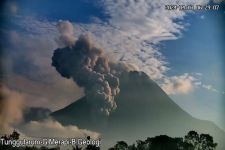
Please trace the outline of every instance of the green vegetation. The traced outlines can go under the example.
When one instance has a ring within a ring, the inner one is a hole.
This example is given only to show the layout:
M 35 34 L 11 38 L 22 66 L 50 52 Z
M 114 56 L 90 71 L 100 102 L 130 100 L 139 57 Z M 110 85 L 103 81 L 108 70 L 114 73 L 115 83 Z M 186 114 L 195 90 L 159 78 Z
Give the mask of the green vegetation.
M 217 143 L 214 143 L 213 138 L 211 135 L 207 134 L 200 134 L 200 135 L 195 131 L 191 131 L 186 135 L 185 134 L 184 138 L 173 138 L 166 135 L 161 135 L 153 137 L 149 137 L 145 140 L 144 141 L 140 140 L 137 140 L 135 144 L 129 145 L 124 141 L 119 141 L 111 148 L 108 149 L 111 150 L 215 150 L 217 146 Z M 60 147 L 51 148 L 43 147 L 38 148 L 36 147 L 14 147 L 11 145 L 5 145 L 1 143 L 0 145 L 0 149 L 3 150 L 60 150 Z M 20 135 L 17 131 L 13 131 L 13 133 L 9 135 L 5 135 L 1 137 L 1 139 L 8 140 L 18 140 Z M 73 150 L 100 150 L 100 148 L 95 146 L 96 145 L 89 145 L 83 148 L 79 147 L 80 146 L 73 147 Z M 90 138 L 88 135 L 87 139 L 90 140 Z
M 173 138 L 166 135 L 155 136 L 155 137 L 150 138 L 150 137 L 143 141 L 142 140 L 138 140 L 137 139 L 136 144 L 128 145 L 126 142 L 122 141 L 116 142 L 118 143 L 108 150 L 215 150 L 217 146 L 217 143 L 215 143 L 214 144 L 213 137 L 208 134 L 200 134 L 200 135 L 195 131 L 191 131 L 183 138 Z

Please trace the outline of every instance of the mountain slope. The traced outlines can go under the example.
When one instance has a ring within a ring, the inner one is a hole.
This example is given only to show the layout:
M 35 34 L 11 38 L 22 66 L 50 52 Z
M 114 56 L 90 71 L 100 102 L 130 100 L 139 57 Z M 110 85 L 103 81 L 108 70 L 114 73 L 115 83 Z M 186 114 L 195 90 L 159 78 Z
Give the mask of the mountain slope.
M 52 116 L 62 123 L 65 124 L 75 124 L 82 128 L 86 128 L 92 130 L 102 133 L 104 142 L 103 143 L 106 148 L 120 140 L 124 140 L 130 143 L 135 142 L 136 139 L 143 139 L 149 136 L 153 136 L 162 134 L 166 134 L 170 136 L 184 136 L 189 130 L 195 130 L 201 133 L 208 133 L 212 135 L 215 141 L 219 143 L 218 149 L 223 150 L 225 149 L 224 140 L 225 142 L 225 133 L 211 122 L 199 120 L 194 118 L 184 111 L 167 96 L 158 85 L 151 80 L 145 73 L 139 72 L 131 72 L 129 73 L 123 73 L 120 77 L 120 87 L 121 91 L 117 98 L 117 108 L 109 117 L 101 116 L 97 116 L 92 113 L 92 107 L 87 102 L 87 98 L 83 97 L 72 104 L 56 112 L 52 113 Z

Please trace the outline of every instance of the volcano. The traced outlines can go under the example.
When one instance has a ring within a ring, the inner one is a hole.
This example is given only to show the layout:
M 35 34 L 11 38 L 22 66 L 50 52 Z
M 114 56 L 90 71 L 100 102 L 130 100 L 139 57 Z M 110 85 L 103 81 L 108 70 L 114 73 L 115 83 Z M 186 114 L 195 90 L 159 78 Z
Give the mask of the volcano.
M 92 108 L 88 101 L 87 97 L 84 97 L 78 100 L 66 107 L 50 114 L 51 116 L 60 122 L 65 125 L 76 125 L 83 128 L 101 133 L 103 141 L 102 143 L 103 149 L 110 147 L 118 141 L 123 140 L 133 144 L 137 139 L 146 139 L 146 137 L 152 137 L 158 135 L 165 134 L 176 137 L 183 137 L 189 130 L 194 130 L 200 133 L 208 133 L 214 137 L 214 141 L 218 143 L 218 150 L 225 150 L 225 132 L 210 121 L 200 120 L 193 117 L 182 109 L 175 103 L 168 96 L 160 87 L 143 72 L 132 71 L 123 73 L 120 76 L 120 93 L 116 98 L 117 108 L 108 116 L 100 116 L 93 113 Z

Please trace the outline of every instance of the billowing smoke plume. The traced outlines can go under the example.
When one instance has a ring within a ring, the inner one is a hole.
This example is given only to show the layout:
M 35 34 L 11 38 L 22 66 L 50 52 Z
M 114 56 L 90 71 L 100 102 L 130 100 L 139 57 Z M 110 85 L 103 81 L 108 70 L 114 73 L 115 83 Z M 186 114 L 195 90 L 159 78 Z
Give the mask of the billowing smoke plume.
M 61 21 L 57 24 L 57 28 L 60 34 L 59 38 L 57 39 L 56 40 L 57 43 L 61 46 L 70 46 L 74 44 L 75 40 L 74 33 L 74 29 L 72 24 L 68 21 Z
M 96 112 L 103 112 L 108 115 L 112 110 L 116 108 L 116 103 L 114 99 L 119 92 L 119 78 L 112 72 L 111 64 L 108 59 L 104 54 L 103 50 L 99 48 L 95 47 L 91 40 L 89 35 L 85 35 L 80 37 L 74 44 L 68 46 L 68 47 L 56 49 L 52 58 L 52 64 L 56 69 L 62 76 L 67 78 L 71 78 L 80 86 L 84 88 L 85 94 L 88 98 L 90 104 L 93 106 L 94 110 L 99 110 Z

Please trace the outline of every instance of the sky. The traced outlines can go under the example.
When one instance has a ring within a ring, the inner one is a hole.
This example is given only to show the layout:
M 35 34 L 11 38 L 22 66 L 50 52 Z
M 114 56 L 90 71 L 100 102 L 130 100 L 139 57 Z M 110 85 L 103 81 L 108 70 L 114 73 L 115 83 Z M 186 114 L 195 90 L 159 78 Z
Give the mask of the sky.
M 224 117 L 221 116 L 224 110 L 224 87 L 225 83 L 224 78 L 224 46 L 223 42 L 225 37 L 225 31 L 223 30 L 225 14 L 223 10 L 218 11 L 206 11 L 196 13 L 190 15 L 185 18 L 186 22 L 189 24 L 187 28 L 183 33 L 183 35 L 180 39 L 172 41 L 168 41 L 162 42 L 161 47 L 162 47 L 161 52 L 165 55 L 171 69 L 167 73 L 170 75 L 182 74 L 187 72 L 192 73 L 199 73 L 202 75 L 194 76 L 200 80 L 198 81 L 203 83 L 202 88 L 197 88 L 186 95 L 178 96 L 180 95 L 173 95 L 172 99 L 180 105 L 187 111 L 194 116 L 204 119 L 209 119 L 214 121 L 218 123 L 222 127 L 224 127 Z
M 225 32 L 224 27 L 225 13 L 223 8 L 225 4 L 220 4 L 220 9 L 217 11 L 213 10 L 203 11 L 166 11 L 164 5 L 177 3 L 182 4 L 192 3 L 195 4 L 207 4 L 209 0 L 182 0 L 178 1 L 168 0 L 163 1 L 155 0 L 151 1 L 143 0 L 106 0 L 98 0 L 94 1 L 90 0 L 64 0 L 63 2 L 59 0 L 48 0 L 44 1 L 32 0 L 23 0 L 19 1 L 7 0 L 2 5 L 0 30 L 3 40 L 1 41 L 3 53 L 3 85 L 6 92 L 10 97 L 21 97 L 20 107 L 24 103 L 26 107 L 46 107 L 53 111 L 60 109 L 73 102 L 84 95 L 84 90 L 69 79 L 62 78 L 51 65 L 51 58 L 55 49 L 64 45 L 56 41 L 61 36 L 57 26 L 58 22 L 67 21 L 69 28 L 65 33 L 76 38 L 83 34 L 90 34 L 96 44 L 106 50 L 107 54 L 113 61 L 126 63 L 132 66 L 137 70 L 147 73 L 177 104 L 191 115 L 200 119 L 212 121 L 225 131 L 225 105 L 224 98 L 225 93 L 224 48 Z M 44 124 L 57 124 L 56 127 L 60 126 L 57 122 L 49 121 Z M 21 115 L 11 121 L 20 120 Z

